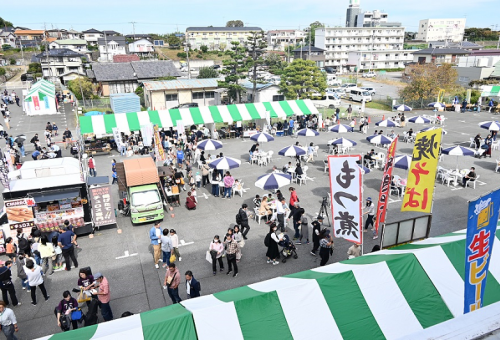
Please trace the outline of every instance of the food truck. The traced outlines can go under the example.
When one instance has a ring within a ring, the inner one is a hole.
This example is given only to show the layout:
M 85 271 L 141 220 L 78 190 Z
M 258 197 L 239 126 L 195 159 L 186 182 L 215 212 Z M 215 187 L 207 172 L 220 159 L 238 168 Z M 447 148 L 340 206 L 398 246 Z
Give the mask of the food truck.
M 67 220 L 73 225 L 75 234 L 79 235 L 92 232 L 92 222 L 91 209 L 88 198 L 88 190 L 78 159 L 67 157 L 61 158 L 24 162 L 21 168 L 14 173 L 9 174 L 10 179 L 9 184 L 2 194 L 8 221 L 3 230 L 7 236 L 15 236 L 17 228 L 22 228 L 24 233 L 30 234 L 32 227 L 37 227 L 43 233 L 51 233 L 57 230 Z

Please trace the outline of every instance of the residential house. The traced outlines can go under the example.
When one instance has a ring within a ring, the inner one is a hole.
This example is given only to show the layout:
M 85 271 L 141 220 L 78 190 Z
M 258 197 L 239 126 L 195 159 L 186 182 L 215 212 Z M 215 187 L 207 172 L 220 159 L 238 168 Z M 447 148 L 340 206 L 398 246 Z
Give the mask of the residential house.
M 65 83 L 78 77 L 85 75 L 82 59 L 84 55 L 66 48 L 61 48 L 59 49 L 52 49 L 33 56 L 31 62 L 36 62 L 41 64 L 43 74 L 44 78 L 54 82 L 60 81 L 61 83 Z
M 370 50 L 380 54 L 384 51 L 401 51 L 400 55 L 404 54 L 403 50 L 404 34 L 405 29 L 402 27 L 323 27 L 315 30 L 315 46 L 325 50 L 324 55 L 325 60 L 324 67 L 328 66 L 333 68 L 339 73 L 343 73 L 353 69 L 352 65 L 348 65 L 349 52 L 356 51 L 365 51 Z
M 418 32 L 416 36 L 416 40 L 421 40 L 426 42 L 433 41 L 446 41 L 459 42 L 463 41 L 464 34 L 466 22 L 465 18 L 456 19 L 428 19 L 420 20 Z
M 4 30 L 0 30 L 0 47 L 4 45 L 8 45 L 12 47 L 15 47 L 16 45 L 16 37 L 13 31 L 7 28 L 2 29 Z
M 83 39 L 83 34 L 81 32 L 71 29 L 66 32 L 67 38 L 68 39 L 74 39 L 78 40 Z
M 143 82 L 144 88 L 144 97 L 146 106 L 150 107 L 154 110 L 158 110 L 169 109 L 178 105 L 188 103 L 196 103 L 200 106 L 216 105 L 221 101 L 218 97 L 219 93 L 216 91 L 218 88 L 218 79 L 213 78 L 207 79 L 183 79 L 159 81 L 151 81 Z
M 128 47 L 129 53 L 133 53 L 138 55 L 139 56 L 149 56 L 153 54 L 154 52 L 154 45 L 149 40 L 145 39 L 140 39 L 128 44 Z
M 244 88 L 247 95 L 246 101 L 251 103 L 254 97 L 256 99 L 252 102 L 263 102 L 280 101 L 285 100 L 284 95 L 280 93 L 280 87 L 272 83 L 262 84 L 256 84 L 256 90 L 254 94 L 253 88 L 254 84 L 251 82 L 245 82 L 240 85 Z
M 67 31 L 64 29 L 52 29 L 45 31 L 47 32 L 47 36 L 50 37 L 58 39 L 67 39 Z
M 428 47 L 431 48 L 457 48 L 469 50 L 471 51 L 482 50 L 483 46 L 469 41 L 452 42 L 442 41 L 432 41 L 428 43 Z
M 126 42 L 125 37 L 121 36 L 107 36 L 103 38 L 98 38 L 99 53 L 100 53 L 99 61 L 103 62 L 113 61 L 113 56 L 118 55 L 127 54 L 127 46 Z
M 125 35 L 126 38 L 134 41 L 144 39 L 151 40 L 151 36 L 148 34 L 128 34 L 130 35 Z
M 350 51 L 348 54 L 348 61 L 346 65 L 351 68 L 356 67 L 357 71 L 384 69 L 393 69 L 404 68 L 406 63 L 413 61 L 413 52 L 416 50 L 388 50 L 384 51 L 362 50 L 360 51 Z
M 186 30 L 186 35 L 187 41 L 193 49 L 198 49 L 202 46 L 207 46 L 211 50 L 230 50 L 232 46 L 231 42 L 239 42 L 240 44 L 244 44 L 248 41 L 247 38 L 250 37 L 253 32 L 260 32 L 263 30 L 258 27 L 188 27 Z
M 120 33 L 113 30 L 105 30 L 101 32 L 107 36 L 121 36 L 121 34 Z
M 179 77 L 181 76 L 172 61 L 132 61 L 134 62 L 116 63 L 92 63 L 92 69 L 87 70 L 87 76 L 99 85 L 99 91 L 104 96 L 108 96 L 115 93 L 130 93 L 135 91 L 139 84 L 145 81 L 151 81 L 158 78 L 170 76 Z
M 413 52 L 413 62 L 418 62 L 419 64 L 432 63 L 436 64 L 449 63 L 453 64 L 457 62 L 457 58 L 463 56 L 468 56 L 472 52 L 464 49 L 454 48 L 428 48 Z
M 62 48 L 69 49 L 75 52 L 82 53 L 86 53 L 88 52 L 87 47 L 87 42 L 84 40 L 68 39 L 65 39 L 61 40 L 57 40 L 50 43 L 49 46 L 50 49 L 57 48 Z
M 496 49 L 485 49 L 487 50 L 473 51 L 467 56 L 457 57 L 457 64 L 456 68 L 458 75 L 457 83 L 463 86 L 467 86 L 471 81 L 478 80 L 497 78 L 500 76 L 500 50 Z
M 275 50 L 284 51 L 287 46 L 292 46 L 294 47 L 303 42 L 306 36 L 304 31 L 298 30 L 271 30 L 267 32 L 267 44 L 270 50 Z
M 294 50 L 293 51 L 294 55 L 294 59 L 296 59 L 311 60 L 315 62 L 318 67 L 324 67 L 325 65 L 325 50 L 321 48 L 313 46 L 303 46 L 299 48 Z
M 14 33 L 19 40 L 33 40 L 40 41 L 44 40 L 47 36 L 47 35 L 45 30 L 16 30 Z
M 93 28 L 82 32 L 84 41 L 87 41 L 87 44 L 95 46 L 97 46 L 99 37 L 100 38 L 102 38 L 104 37 L 104 33 Z

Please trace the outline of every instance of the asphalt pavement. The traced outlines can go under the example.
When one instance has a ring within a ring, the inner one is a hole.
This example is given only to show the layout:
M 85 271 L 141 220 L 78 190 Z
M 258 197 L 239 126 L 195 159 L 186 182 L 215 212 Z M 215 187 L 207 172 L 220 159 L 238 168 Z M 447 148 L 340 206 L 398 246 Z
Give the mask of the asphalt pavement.
M 297 245 L 299 257 L 275 266 L 266 263 L 264 239 L 269 227 L 263 222 L 250 221 L 250 230 L 239 267 L 239 277 L 226 276 L 224 272 L 213 276 L 211 266 L 204 258 L 214 234 L 224 235 L 231 224 L 235 222 L 235 215 L 243 202 L 253 207 L 252 198 L 257 194 L 268 193 L 253 186 L 258 176 L 271 172 L 273 164 L 280 168 L 291 160 L 277 155 L 279 149 L 298 141 L 304 146 L 311 142 L 320 146 L 319 157 L 309 164 L 308 179 L 305 185 L 293 184 L 310 221 L 316 216 L 320 208 L 322 199 L 329 192 L 328 173 L 324 172 L 323 160 L 327 157 L 326 141 L 336 137 L 344 137 L 355 140 L 358 144 L 351 153 L 362 154 L 373 148 L 378 152 L 386 153 L 386 149 L 377 148 L 365 141 L 367 136 L 356 132 L 343 134 L 321 133 L 318 137 L 306 138 L 277 137 L 275 141 L 261 145 L 260 150 L 275 152 L 272 163 L 262 167 L 248 164 L 248 151 L 253 144 L 250 140 L 234 139 L 224 141 L 223 154 L 243 160 L 241 167 L 231 171 L 235 178 L 241 179 L 244 184 L 243 197 L 237 196 L 230 199 L 223 199 L 210 196 L 210 187 L 198 189 L 198 208 L 194 211 L 188 211 L 183 207 L 178 207 L 168 213 L 161 227 L 176 229 L 182 244 L 179 249 L 183 260 L 178 263 L 181 274 L 190 269 L 201 283 L 203 295 L 251 284 L 260 281 L 317 267 L 320 260 L 309 253 L 313 245 Z M 151 224 L 132 226 L 130 218 L 118 216 L 118 223 L 121 233 L 114 229 L 96 231 L 94 237 L 83 236 L 79 238 L 78 259 L 81 267 L 90 266 L 94 273 L 100 271 L 109 281 L 111 293 L 111 307 L 116 318 L 126 311 L 137 313 L 172 304 L 162 285 L 166 269 L 155 269 L 148 234 Z M 492 159 L 459 158 L 459 168 L 474 166 L 481 177 L 475 189 L 436 184 L 431 235 L 435 236 L 465 228 L 467 201 L 491 190 L 498 186 L 500 174 L 494 172 L 495 158 L 499 159 L 499 151 L 494 149 Z M 62 292 L 77 287 L 78 271 L 58 271 L 46 278 L 46 286 L 51 297 L 48 302 L 40 301 L 36 307 L 31 306 L 29 294 L 21 288 L 20 282 L 16 277 L 15 284 L 22 305 L 14 308 L 19 324 L 18 339 L 31 339 L 60 332 L 52 310 L 62 298 Z M 469 147 L 468 139 L 479 132 L 484 136 L 486 132 L 477 126 L 477 122 L 497 118 L 487 113 L 464 113 L 446 112 L 444 147 L 458 144 Z M 17 107 L 12 106 L 12 134 L 26 133 L 29 140 L 36 131 L 41 136 L 46 123 L 50 121 L 58 123 L 61 134 L 67 125 L 74 133 L 76 118 L 71 106 L 65 105 L 65 114 L 48 116 L 30 117 L 23 115 Z M 364 177 L 364 197 L 372 197 L 376 204 L 383 171 L 374 170 Z M 120 162 L 123 158 L 114 150 L 111 155 L 99 155 L 95 157 L 97 174 L 111 176 L 111 162 L 113 158 Z M 401 198 L 392 195 L 388 211 L 388 222 L 402 220 L 419 214 L 400 212 Z M 342 239 L 335 239 L 335 252 L 329 263 L 345 260 L 347 249 L 352 245 Z M 440 165 L 446 168 L 455 168 L 457 160 L 456 156 L 445 156 Z M 396 154 L 411 154 L 414 145 L 400 142 Z M 368 252 L 381 240 L 373 240 L 366 232 L 364 251 Z M 416 131 L 427 126 L 408 123 L 406 128 L 395 128 L 396 133 L 401 133 L 411 127 Z M 373 124 L 382 117 L 379 113 L 371 116 L 370 132 L 380 129 Z M 187 297 L 183 278 L 179 291 L 182 299 Z M 31 160 L 32 146 L 26 143 L 28 155 L 23 160 Z M 407 170 L 394 169 L 394 173 L 406 178 Z M 113 189 L 115 203 L 119 199 L 116 185 Z M 407 117 L 421 113 L 431 114 L 431 111 L 407 113 Z M 281 189 L 288 200 L 288 186 Z M 181 192 L 181 203 L 185 200 L 186 194 Z M 63 156 L 69 156 L 69 150 L 63 150 Z

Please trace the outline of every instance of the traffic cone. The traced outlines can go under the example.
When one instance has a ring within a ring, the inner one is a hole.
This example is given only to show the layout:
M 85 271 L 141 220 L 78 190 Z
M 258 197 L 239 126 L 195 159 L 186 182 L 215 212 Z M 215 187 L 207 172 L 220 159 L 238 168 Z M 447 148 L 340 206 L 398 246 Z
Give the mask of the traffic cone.
M 384 114 L 382 120 L 385 120 L 385 116 Z
M 371 123 L 371 119 L 369 115 L 368 117 L 368 123 L 370 124 Z

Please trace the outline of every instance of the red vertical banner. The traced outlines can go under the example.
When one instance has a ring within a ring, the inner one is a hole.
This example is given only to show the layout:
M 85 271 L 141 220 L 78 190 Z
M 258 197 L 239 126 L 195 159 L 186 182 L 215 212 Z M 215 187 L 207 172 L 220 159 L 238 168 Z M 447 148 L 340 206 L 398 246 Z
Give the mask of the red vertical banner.
M 40 110 L 40 104 L 38 96 L 33 96 L 32 99 L 33 99 L 33 103 L 35 110 Z
M 394 166 L 395 152 L 398 138 L 395 138 L 390 145 L 387 153 L 386 162 L 382 179 L 381 187 L 379 192 L 379 196 L 376 214 L 375 225 L 375 229 L 377 233 L 381 223 L 385 223 L 386 213 L 390 194 L 390 190 L 392 175 L 392 171 Z

